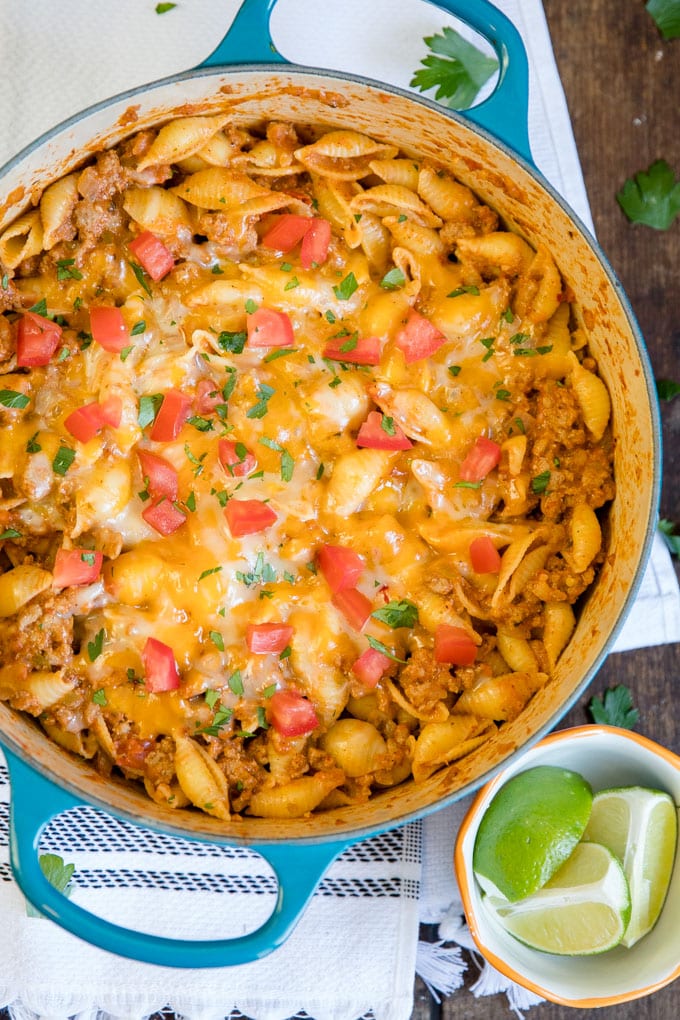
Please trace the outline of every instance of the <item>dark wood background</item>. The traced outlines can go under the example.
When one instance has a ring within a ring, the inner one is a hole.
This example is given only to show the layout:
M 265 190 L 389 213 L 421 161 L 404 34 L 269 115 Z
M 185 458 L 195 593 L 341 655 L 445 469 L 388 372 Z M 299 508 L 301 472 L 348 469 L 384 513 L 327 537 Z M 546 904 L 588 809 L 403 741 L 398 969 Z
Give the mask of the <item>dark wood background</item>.
M 680 381 L 680 219 L 665 233 L 627 222 L 614 197 L 626 179 L 664 157 L 680 177 L 680 39 L 664 42 L 641 0 L 543 0 L 553 45 L 566 95 L 599 241 L 625 288 L 647 342 L 655 376 Z M 679 644 L 610 655 L 581 702 L 562 720 L 565 727 L 590 721 L 585 707 L 592 694 L 620 683 L 628 684 L 641 714 L 637 729 L 680 754 L 680 732 L 677 687 L 680 676 L 680 648 Z M 484 1020 L 513 1016 L 503 995 L 476 999 L 466 988 L 437 1006 L 418 981 L 412 1020 Z M 664 464 L 661 516 L 680 524 L 680 396 L 662 405 Z M 647 998 L 597 1010 L 597 1020 L 676 1020 L 680 1014 L 680 981 Z M 594 1013 L 546 1003 L 529 1010 L 528 1020 L 578 1020 Z M 470 962 L 467 984 L 475 981 L 478 969 Z

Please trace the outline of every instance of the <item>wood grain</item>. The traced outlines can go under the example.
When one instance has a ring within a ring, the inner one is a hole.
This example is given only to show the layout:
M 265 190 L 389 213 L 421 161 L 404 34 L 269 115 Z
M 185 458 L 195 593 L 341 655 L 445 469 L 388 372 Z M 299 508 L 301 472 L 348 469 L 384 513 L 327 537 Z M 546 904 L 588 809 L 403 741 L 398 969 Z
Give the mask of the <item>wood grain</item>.
M 680 379 L 680 220 L 665 233 L 628 223 L 615 198 L 625 179 L 662 157 L 680 174 L 679 102 L 680 92 L 680 39 L 664 43 L 641 0 L 613 3 L 609 0 L 543 0 L 571 117 L 599 241 L 626 291 L 645 338 L 656 378 Z M 628 685 L 642 714 L 637 729 L 680 754 L 680 735 L 677 686 L 680 675 L 680 645 L 671 645 L 609 656 L 587 692 L 563 720 L 564 726 L 589 722 L 586 706 L 592 695 L 621 682 Z M 433 1009 L 418 984 L 413 1020 L 480 1020 L 513 1016 L 503 995 L 477 999 L 467 990 L 462 990 Z M 680 523 L 680 397 L 661 407 L 665 463 L 660 515 Z M 597 1011 L 598 1020 L 677 1020 L 680 992 L 677 982 L 647 998 Z M 528 1012 L 529 1020 L 578 1020 L 593 1013 L 545 1003 Z M 468 987 L 478 975 L 472 962 L 468 971 Z

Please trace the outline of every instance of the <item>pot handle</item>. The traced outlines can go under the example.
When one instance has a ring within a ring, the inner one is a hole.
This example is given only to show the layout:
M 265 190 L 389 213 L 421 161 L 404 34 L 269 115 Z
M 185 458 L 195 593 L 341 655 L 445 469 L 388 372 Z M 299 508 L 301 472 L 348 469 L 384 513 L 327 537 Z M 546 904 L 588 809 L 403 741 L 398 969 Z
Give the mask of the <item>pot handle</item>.
M 512 21 L 487 0 L 430 0 L 437 6 L 463 21 L 487 39 L 494 49 L 499 63 L 498 81 L 492 94 L 477 106 L 461 112 L 462 116 L 488 131 L 533 164 L 528 133 L 528 92 L 529 80 L 527 55 L 521 36 Z M 270 30 L 270 17 L 277 0 L 244 0 L 225 36 L 213 52 L 201 63 L 200 67 L 254 63 L 289 63 L 276 49 Z
M 125 928 L 100 918 L 72 902 L 45 878 L 39 862 L 39 842 L 42 831 L 52 818 L 84 803 L 37 772 L 4 748 L 11 781 L 12 794 L 10 809 L 10 861 L 15 878 L 24 895 L 41 914 L 87 942 L 118 955 L 157 965 L 186 968 L 222 967 L 251 962 L 265 956 L 282 944 L 291 933 L 327 867 L 349 842 L 286 845 L 269 844 L 248 846 L 271 864 L 278 882 L 278 897 L 273 913 L 260 928 L 248 934 L 230 939 L 190 941 L 152 935 Z

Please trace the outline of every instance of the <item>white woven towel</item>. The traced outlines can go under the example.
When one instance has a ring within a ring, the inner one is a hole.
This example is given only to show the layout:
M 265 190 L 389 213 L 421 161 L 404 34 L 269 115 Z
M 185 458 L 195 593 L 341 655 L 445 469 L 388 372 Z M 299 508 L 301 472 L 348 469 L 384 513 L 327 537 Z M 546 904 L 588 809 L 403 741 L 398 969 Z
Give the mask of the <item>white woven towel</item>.
M 0 767 L 0 912 L 7 932 L 0 971 L 0 1005 L 11 1004 L 15 1015 L 94 1020 L 99 1011 L 135 1020 L 167 1005 L 190 1020 L 216 1020 L 236 1009 L 257 1020 L 281 1020 L 303 1010 L 316 1020 L 354 1020 L 370 1011 L 377 1020 L 407 1020 L 411 1012 L 418 932 L 421 826 L 418 822 L 356 845 L 333 864 L 296 930 L 283 948 L 258 963 L 227 969 L 186 971 L 143 965 L 94 949 L 42 919 L 26 916 L 24 901 L 12 879 L 7 860 L 7 778 Z M 72 0 L 66 5 L 47 0 L 32 0 L 31 5 L 0 0 L 0 165 L 45 130 L 86 106 L 131 87 L 195 66 L 211 52 L 233 18 L 239 0 L 181 0 L 166 14 L 155 13 L 156 0 Z M 238 933 L 266 916 L 273 901 L 273 876 L 251 854 L 160 837 L 87 808 L 58 819 L 46 832 L 42 850 L 57 853 L 76 866 L 74 899 L 112 920 L 179 937 L 212 937 Z M 280 0 L 273 17 L 273 35 L 279 49 L 288 59 L 365 75 L 406 87 L 425 50 L 421 40 L 451 21 L 435 7 L 420 0 L 323 0 Z M 497 0 L 498 6 L 514 20 L 526 40 L 531 67 L 530 130 L 533 153 L 538 166 L 587 224 L 590 220 L 581 173 L 540 0 Z M 455 807 L 426 819 L 420 912 L 423 920 L 445 922 L 441 935 L 466 945 L 450 860 L 457 817 Z M 667 551 L 659 542 L 640 594 L 645 626 L 625 627 L 618 648 L 680 640 L 680 599 Z M 436 978 L 440 988 L 454 989 L 461 974 L 448 952 Z M 525 1006 L 530 1001 L 511 988 L 511 1004 Z M 496 990 L 486 975 L 479 991 Z M 433 975 L 432 952 L 426 968 Z

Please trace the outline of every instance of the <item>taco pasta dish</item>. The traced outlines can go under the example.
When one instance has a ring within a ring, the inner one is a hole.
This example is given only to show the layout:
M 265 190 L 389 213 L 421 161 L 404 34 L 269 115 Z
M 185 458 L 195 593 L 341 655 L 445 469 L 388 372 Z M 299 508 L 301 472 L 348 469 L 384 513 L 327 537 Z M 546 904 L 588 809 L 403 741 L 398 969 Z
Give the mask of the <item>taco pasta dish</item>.
M 575 604 L 592 582 L 604 554 L 599 512 L 614 496 L 610 401 L 551 251 L 527 243 L 445 169 L 362 134 L 276 122 L 246 128 L 217 115 L 184 117 L 136 134 L 49 186 L 0 236 L 0 698 L 29 715 L 62 747 L 144 787 L 154 801 L 174 807 L 191 806 L 222 819 L 244 815 L 284 818 L 361 802 L 405 780 L 419 782 L 475 749 L 520 712 L 549 678 L 575 626 Z

